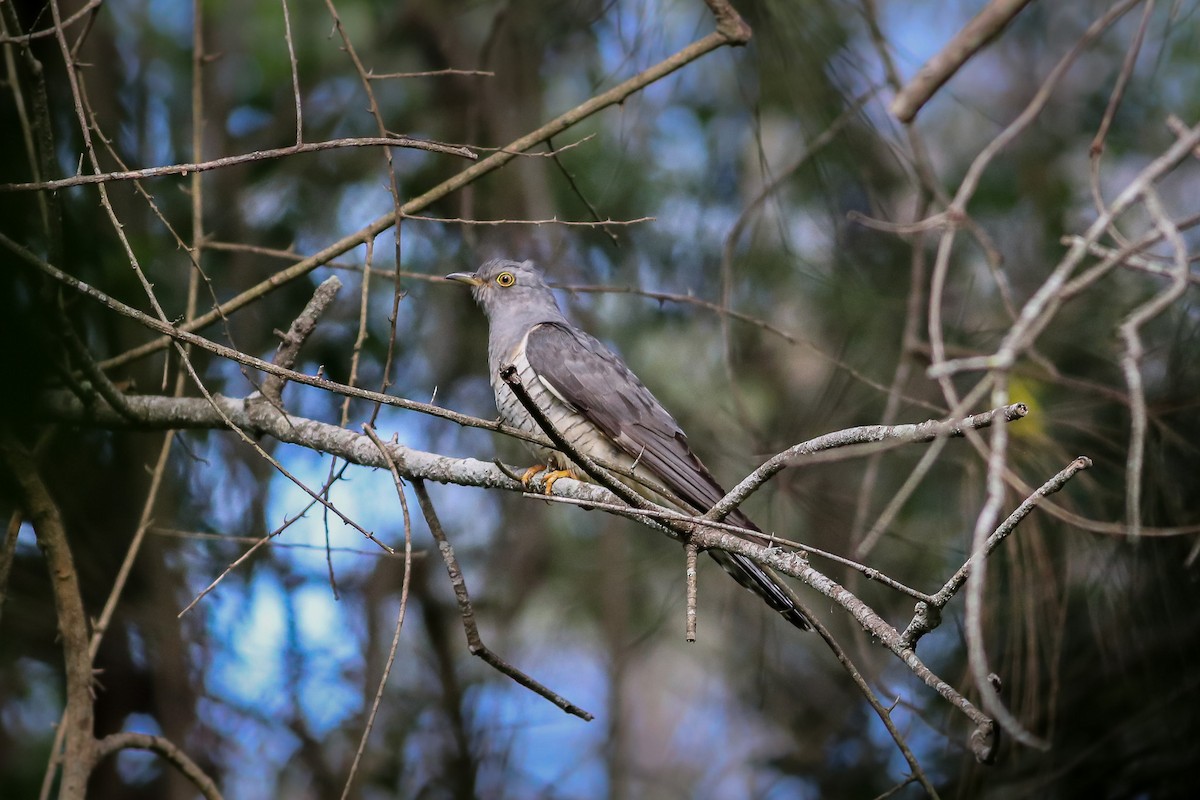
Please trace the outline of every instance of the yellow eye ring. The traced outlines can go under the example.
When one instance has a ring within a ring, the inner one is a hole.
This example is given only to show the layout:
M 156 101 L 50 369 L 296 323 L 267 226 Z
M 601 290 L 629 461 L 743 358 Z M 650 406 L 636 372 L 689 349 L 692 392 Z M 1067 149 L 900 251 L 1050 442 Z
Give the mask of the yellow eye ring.
M 506 288 L 512 286 L 515 282 L 515 276 L 510 272 L 506 271 L 501 273 L 494 279 L 499 286 Z

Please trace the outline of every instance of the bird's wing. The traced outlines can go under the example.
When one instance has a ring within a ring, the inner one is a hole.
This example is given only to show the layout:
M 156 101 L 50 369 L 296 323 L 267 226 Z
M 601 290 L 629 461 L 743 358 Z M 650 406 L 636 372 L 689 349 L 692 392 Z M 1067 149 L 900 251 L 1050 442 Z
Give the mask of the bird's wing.
M 556 323 L 543 323 L 534 327 L 526 339 L 525 354 L 531 368 L 547 388 L 591 422 L 622 450 L 637 460 L 639 470 L 644 469 L 696 511 L 705 511 L 724 496 L 724 491 L 692 450 L 677 422 L 616 354 L 601 342 L 584 332 Z
M 678 423 L 615 353 L 591 335 L 553 321 L 536 325 L 526 337 L 525 356 L 533 371 L 546 388 L 590 421 L 653 477 L 698 512 L 708 511 L 726 493 L 690 447 Z M 739 554 L 712 550 L 710 555 L 743 586 L 757 594 L 790 622 L 803 630 L 812 627 L 802 611 L 793 603 L 777 575 Z M 729 516 L 729 522 L 754 530 L 760 530 L 738 509 Z

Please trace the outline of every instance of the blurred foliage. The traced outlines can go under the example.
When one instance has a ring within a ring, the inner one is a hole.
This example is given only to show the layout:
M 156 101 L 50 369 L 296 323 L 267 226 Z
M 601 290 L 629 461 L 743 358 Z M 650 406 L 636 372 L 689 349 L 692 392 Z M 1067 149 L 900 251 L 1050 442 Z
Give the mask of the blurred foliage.
M 421 281 L 501 254 L 538 259 L 561 286 L 601 284 L 721 301 L 762 325 L 719 316 L 706 307 L 615 292 L 563 292 L 571 316 L 617 348 L 678 418 L 715 473 L 730 483 L 772 453 L 819 433 L 883 420 L 899 366 L 897 421 L 921 421 L 944 412 L 937 385 L 925 377 L 928 332 L 922 317 L 911 352 L 903 338 L 914 274 L 924 315 L 934 238 L 889 235 L 852 222 L 849 213 L 910 223 L 926 201 L 914 178 L 910 141 L 885 111 L 891 95 L 861 4 L 736 2 L 756 34 L 748 48 L 718 50 L 553 140 L 557 157 L 523 157 L 432 207 L 430 215 L 484 219 L 656 219 L 631 227 L 469 226 L 405 220 L 398 245 L 405 290 L 396 325 L 390 392 L 489 418 L 495 414 L 484 370 L 485 323 L 464 292 Z M 400 648 L 355 788 L 358 797 L 874 797 L 905 779 L 908 768 L 874 715 L 815 636 L 801 636 L 706 565 L 701 574 L 700 642 L 683 644 L 683 560 L 669 542 L 619 518 L 461 487 L 431 488 L 462 562 L 487 644 L 597 717 L 591 724 L 567 717 L 468 656 L 450 588 L 423 523 L 414 518 L 415 576 Z M 235 798 L 339 796 L 375 691 L 398 611 L 403 563 L 383 557 L 335 519 L 311 510 L 179 620 L 176 614 L 249 545 L 303 512 L 309 499 L 229 434 L 190 431 L 176 436 L 150 534 L 98 656 L 97 732 L 159 731 L 179 744 Z M 1005 742 L 996 766 L 977 766 L 965 746 L 965 722 L 816 594 L 807 594 L 879 692 L 944 797 L 1191 797 L 1200 756 L 1200 607 L 1193 535 L 1137 539 L 1082 530 L 1035 511 L 990 563 L 984 621 L 989 655 L 1011 709 L 1053 746 L 1045 754 Z M 710 31 L 711 15 L 695 0 L 476 2 L 337 0 L 339 18 L 364 66 L 377 73 L 454 69 L 495 73 L 371 81 L 389 131 L 496 148 Z M 68 323 L 102 360 L 148 339 L 146 330 L 34 280 L 0 249 L 0 353 L 4 359 L 3 423 L 44 444 L 39 457 L 66 519 L 89 613 L 99 614 L 137 524 L 162 435 L 35 425 L 39 391 L 60 385 Z M 1082 453 L 1096 462 L 1054 499 L 1069 511 L 1099 522 L 1123 521 L 1129 418 L 1116 326 L 1164 281 L 1125 271 L 1068 303 L 1014 374 L 1013 395 L 1034 413 L 1010 429 L 1012 472 L 1035 487 Z M 995 244 L 1015 303 L 1025 302 L 1065 251 L 1059 239 L 1092 221 L 1087 155 L 1138 20 L 1136 11 L 1086 49 L 1036 123 L 988 169 L 968 211 Z M 393 209 L 382 152 L 362 147 L 263 161 L 204 173 L 201 310 L 262 280 L 290 262 L 222 242 L 310 254 Z M 79 50 L 96 123 L 130 167 L 192 161 L 192 21 L 187 4 L 107 0 Z M 973 158 L 1017 114 L 1106 3 L 1033 4 L 921 112 L 916 128 L 943 190 L 952 194 Z M 210 0 L 204 12 L 203 157 L 209 158 L 292 144 L 296 125 L 281 5 Z M 62 703 L 62 665 L 46 571 L 28 527 L 19 536 L 0 621 L 0 797 L 36 797 Z M 1144 331 L 1150 425 L 1143 493 L 1145 524 L 1165 528 L 1200 524 L 1195 287 Z M 1194 4 L 1161 4 L 1105 145 L 1100 187 L 1108 200 L 1172 142 L 1166 116 L 1200 117 Z M 748 512 L 779 534 L 849 556 L 925 452 L 913 446 L 880 455 L 866 495 L 864 457 L 788 470 L 748 503 Z M 950 442 L 866 560 L 904 583 L 932 591 L 963 561 L 983 498 L 984 462 L 967 442 Z M 92 185 L 56 191 L 43 208 L 31 192 L 0 192 L 0 231 L 126 303 L 148 305 Z M 322 279 L 336 269 L 346 286 L 303 351 L 301 369 L 346 381 L 357 332 L 364 247 L 203 332 L 264 357 Z M 322 3 L 289 3 L 306 141 L 378 134 L 361 82 Z M 82 145 L 61 55 L 53 38 L 38 38 L 27 51 L 8 45 L 0 115 L 0 183 L 35 180 L 13 89 L 35 106 L 42 66 L 56 178 L 77 172 Z M 193 211 L 188 178 L 145 180 L 161 220 L 129 182 L 107 187 L 126 236 L 169 316 L 185 312 Z M 982 249 L 961 235 L 941 307 L 951 355 L 992 353 L 1012 322 Z M 904 75 L 911 75 L 980 5 L 879 2 L 879 24 Z M 378 427 L 413 448 L 524 464 L 517 444 L 421 415 L 384 410 Z M 195 792 L 159 760 L 129 752 L 102 764 L 91 786 L 96 798 L 184 798 Z M 360 384 L 377 389 L 384 373 L 397 246 L 391 231 L 376 240 Z M 390 478 L 353 467 L 329 491 L 337 507 L 390 543 L 404 539 Z M 921 655 L 956 687 L 969 687 L 958 600 L 944 626 L 921 643 Z M 413 197 L 463 168 L 463 160 L 414 150 L 393 151 L 400 198 Z M 156 355 L 112 372 L 133 392 L 170 392 L 176 364 Z M 193 354 L 210 391 L 246 396 L 257 377 L 199 353 Z M 829 572 L 901 626 L 913 603 L 832 566 Z M 260 443 L 313 488 L 329 478 L 329 459 L 267 441 Z M 341 400 L 293 385 L 284 397 L 294 414 L 339 423 Z M 1196 212 L 1194 162 L 1158 187 L 1176 217 Z M 50 24 L 43 2 L 20 0 L 1 10 L 24 31 Z M 806 147 L 866 96 L 832 141 L 788 173 Z M 347 423 L 356 429 L 372 409 L 353 402 Z M 750 202 L 774 180 L 781 183 L 758 208 Z

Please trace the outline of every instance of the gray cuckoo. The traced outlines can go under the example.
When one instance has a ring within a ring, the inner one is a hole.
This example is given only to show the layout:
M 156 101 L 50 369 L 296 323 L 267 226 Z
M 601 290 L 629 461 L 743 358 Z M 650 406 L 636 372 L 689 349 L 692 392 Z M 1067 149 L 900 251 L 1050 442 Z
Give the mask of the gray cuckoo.
M 540 427 L 499 374 L 504 366 L 515 365 L 525 390 L 564 438 L 586 456 L 648 477 L 647 486 L 626 480 L 639 493 L 695 513 L 705 513 L 726 493 L 690 447 L 686 437 L 675 419 L 611 349 L 567 320 L 538 269 L 531 263 L 499 259 L 486 262 L 476 273 L 452 273 L 445 278 L 470 285 L 489 322 L 488 362 L 491 382 L 500 416 L 505 423 L 529 432 L 542 433 Z M 758 595 L 792 624 L 804 630 L 811 626 L 772 572 L 737 554 L 714 550 L 708 553 L 741 584 Z M 566 456 L 542 447 L 532 446 L 540 464 L 526 473 L 526 481 L 546 466 L 555 470 L 547 475 L 547 491 L 557 477 L 576 473 Z M 737 510 L 727 518 L 733 524 L 753 530 L 760 530 L 743 514 Z

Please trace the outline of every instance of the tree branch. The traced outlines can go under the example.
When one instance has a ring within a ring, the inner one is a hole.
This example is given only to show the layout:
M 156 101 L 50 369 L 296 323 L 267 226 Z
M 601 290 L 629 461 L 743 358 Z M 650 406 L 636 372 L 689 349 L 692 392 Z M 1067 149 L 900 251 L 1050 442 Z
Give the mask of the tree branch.
M 402 205 L 399 216 L 393 211 L 379 217 L 364 227 L 238 294 L 211 311 L 181 326 L 182 331 L 198 330 L 256 300 L 265 294 L 308 273 L 327 262 L 372 239 L 395 224 L 397 218 L 422 211 L 436 202 L 506 164 L 523 152 L 553 137 L 604 109 L 622 103 L 630 96 L 722 46 L 744 44 L 749 38 L 749 29 L 726 0 L 706 0 L 717 16 L 718 29 L 608 90 L 592 97 L 527 134 L 507 144 L 501 149 Z M 112 368 L 164 349 L 170 340 L 160 338 L 100 363 L 102 368 Z
M 207 800 L 222 800 L 222 796 L 214 781 L 180 748 L 163 736 L 129 732 L 119 732 L 105 737 L 96 743 L 96 762 L 123 749 L 137 749 L 151 751 L 161 756 L 179 770 Z
M 289 370 L 293 368 L 303 344 L 315 329 L 320 317 L 339 291 L 342 285 L 340 280 L 334 275 L 322 282 L 304 309 L 295 319 L 282 339 L 273 360 L 274 364 Z M 279 374 L 271 374 L 263 382 L 261 392 L 267 400 L 277 405 L 282 404 L 282 391 L 286 382 L 286 377 Z
M 57 624 L 62 641 L 66 680 L 66 708 L 62 722 L 66 730 L 59 800 L 83 800 L 89 775 L 95 761 L 94 712 L 91 693 L 92 675 L 88 646 L 88 625 L 78 581 L 63 522 L 56 504 L 39 474 L 37 466 L 26 447 L 8 431 L 0 431 L 0 456 L 19 490 L 20 502 L 35 532 L 38 544 L 45 555 L 55 604 Z
M 108 183 L 179 175 L 183 176 L 260 161 L 334 149 L 365 147 L 397 147 L 418 149 L 475 160 L 478 156 L 466 147 L 404 137 L 358 137 L 306 143 L 219 158 L 203 162 L 178 164 L 115 172 L 86 174 L 54 180 L 33 182 L 0 184 L 0 192 L 52 191 L 80 185 Z
M 787 467 L 798 463 L 801 458 L 822 451 L 854 445 L 888 442 L 898 443 L 919 443 L 945 437 L 962 437 L 966 431 L 989 427 L 994 421 L 1009 422 L 1025 417 L 1029 408 L 1022 402 L 956 420 L 931 420 L 916 424 L 863 426 L 830 433 L 793 446 L 769 459 L 739 483 L 703 517 L 720 522 L 771 478 Z
M 460 610 L 469 651 L 498 671 L 546 699 L 566 712 L 587 721 L 593 721 L 593 715 L 572 703 L 506 662 L 498 656 L 483 643 L 474 619 L 474 614 L 466 584 L 452 547 L 446 536 L 431 500 L 422 480 L 416 479 L 413 484 L 419 504 L 445 563 Z
M 911 122 L 921 107 L 972 57 L 1003 30 L 1009 23 L 1031 0 L 991 0 L 983 10 L 965 26 L 932 58 L 922 66 L 907 85 L 898 93 L 891 106 L 892 113 L 903 123 Z

